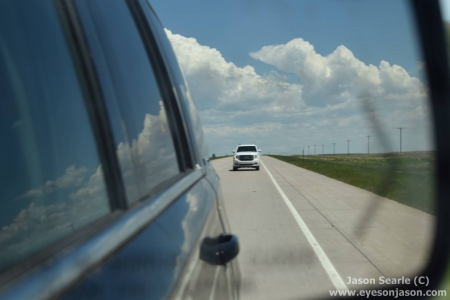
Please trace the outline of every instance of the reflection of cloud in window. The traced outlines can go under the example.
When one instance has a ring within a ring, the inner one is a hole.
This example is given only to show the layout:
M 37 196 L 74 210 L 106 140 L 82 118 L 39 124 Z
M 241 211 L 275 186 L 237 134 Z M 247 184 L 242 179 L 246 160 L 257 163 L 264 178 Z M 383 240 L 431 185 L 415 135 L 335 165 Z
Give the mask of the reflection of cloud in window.
M 31 198 L 33 191 L 43 191 L 38 196 L 45 196 L 44 193 L 50 193 L 58 188 L 66 188 L 80 186 L 79 189 L 68 197 L 72 201 L 59 202 L 46 205 L 40 205 L 34 202 L 23 208 L 10 225 L 4 226 L 0 232 L 0 255 L 5 256 L 20 256 L 29 252 L 34 252 L 35 250 L 69 234 L 75 230 L 108 213 L 109 207 L 104 184 L 102 168 L 99 166 L 94 174 L 93 173 L 87 182 L 84 181 L 84 174 L 88 171 L 84 166 L 78 169 L 74 166 L 70 166 L 64 175 L 58 178 L 53 181 L 49 181 L 40 189 L 30 191 L 24 194 Z M 53 190 L 49 189 L 45 190 L 45 186 L 51 186 Z M 6 261 L 5 257 L 1 261 Z
M 192 223 L 198 219 L 198 210 L 200 202 L 200 195 L 191 192 L 186 196 L 186 201 L 189 206 L 188 212 L 184 218 L 182 222 L 182 227 L 184 234 L 184 240 L 181 246 L 180 253 L 177 257 L 176 262 L 176 269 L 174 273 L 174 277 L 178 275 L 184 265 L 186 258 L 189 254 L 190 250 L 191 250 L 196 237 L 191 233 L 192 227 Z
M 146 114 L 143 123 L 143 128 L 142 132 L 138 134 L 137 139 L 131 140 L 131 148 L 120 142 L 117 148 L 117 153 L 121 168 L 125 185 L 135 178 L 134 177 L 131 166 L 132 165 L 128 153 L 133 153 L 137 171 L 138 179 L 141 185 L 141 194 L 146 194 L 148 190 L 165 180 L 177 174 L 179 170 L 169 127 L 167 121 L 165 110 L 162 101 L 159 100 L 160 110 L 158 115 Z M 131 200 L 138 198 L 133 195 L 127 194 Z
M 53 180 L 48 180 L 43 186 L 37 189 L 33 189 L 27 192 L 16 198 L 17 199 L 22 199 L 39 196 L 39 197 L 48 194 L 53 193 L 55 190 L 75 186 L 79 186 L 83 183 L 84 177 L 88 170 L 84 167 L 78 168 L 78 169 L 74 166 L 76 165 L 72 165 L 66 169 L 65 174 L 52 181 Z
M 21 210 L 10 225 L 4 226 L 0 232 L 0 256 L 21 256 L 27 252 L 31 252 L 65 236 L 109 212 L 109 206 L 101 164 L 89 178 L 87 177 L 88 169 L 83 166 L 78 168 L 73 164 L 65 170 L 65 174 L 53 180 L 48 180 L 43 186 L 26 192 L 15 199 L 23 199 L 36 197 L 40 198 L 39 202 L 33 202 Z M 143 124 L 143 130 L 132 142 L 131 151 L 136 157 L 136 163 L 140 181 L 149 189 L 178 173 L 178 166 L 163 104 L 160 100 L 160 113 L 155 116 L 146 114 Z M 125 184 L 131 180 L 135 180 L 131 160 L 128 154 L 130 149 L 125 143 L 119 143 L 116 151 L 122 170 L 123 179 Z M 79 188 L 67 196 L 67 199 L 60 199 L 55 203 L 45 205 L 39 204 L 46 200 L 46 196 L 60 189 L 75 188 Z

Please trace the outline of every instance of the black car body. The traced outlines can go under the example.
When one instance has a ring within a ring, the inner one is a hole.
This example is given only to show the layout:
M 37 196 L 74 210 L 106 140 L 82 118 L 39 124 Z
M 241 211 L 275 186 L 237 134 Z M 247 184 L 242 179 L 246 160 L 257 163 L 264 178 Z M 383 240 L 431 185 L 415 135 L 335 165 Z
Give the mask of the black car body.
M 2 93 L 0 112 L 2 141 L 1 180 L 2 200 L 0 204 L 0 299 L 41 299 L 54 298 L 77 299 L 234 299 L 238 297 L 239 270 L 230 257 L 215 264 L 208 263 L 200 259 L 200 243 L 207 237 L 221 237 L 230 230 L 224 212 L 218 177 L 209 162 L 209 156 L 195 106 L 162 25 L 146 0 L 62 0 L 0 1 L 0 89 Z M 236 256 L 237 242 L 234 236 L 228 242 L 233 241 Z

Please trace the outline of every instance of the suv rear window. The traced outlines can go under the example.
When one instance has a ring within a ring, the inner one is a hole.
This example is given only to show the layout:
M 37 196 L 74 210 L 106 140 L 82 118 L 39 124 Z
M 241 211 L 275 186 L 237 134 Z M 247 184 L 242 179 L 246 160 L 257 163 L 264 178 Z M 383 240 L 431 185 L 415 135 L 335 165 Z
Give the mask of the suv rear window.
M 257 152 L 256 147 L 254 146 L 241 146 L 240 148 L 239 146 L 236 152 Z

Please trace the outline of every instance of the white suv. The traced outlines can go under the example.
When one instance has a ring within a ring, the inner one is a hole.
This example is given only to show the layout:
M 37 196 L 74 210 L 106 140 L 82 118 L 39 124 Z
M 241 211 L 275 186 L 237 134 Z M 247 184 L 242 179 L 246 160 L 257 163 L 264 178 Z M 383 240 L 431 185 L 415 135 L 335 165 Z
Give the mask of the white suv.
M 252 167 L 259 171 L 260 163 L 260 154 L 261 150 L 258 150 L 257 146 L 253 144 L 249 144 L 243 145 L 239 144 L 236 149 L 232 151 L 234 153 L 233 158 L 233 169 L 235 172 L 238 168 L 247 167 Z

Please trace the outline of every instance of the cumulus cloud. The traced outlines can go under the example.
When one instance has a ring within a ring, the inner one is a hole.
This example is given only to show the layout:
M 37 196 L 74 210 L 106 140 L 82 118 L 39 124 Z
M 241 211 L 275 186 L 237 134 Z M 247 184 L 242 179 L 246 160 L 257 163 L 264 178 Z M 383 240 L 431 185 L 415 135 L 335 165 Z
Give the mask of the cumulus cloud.
M 146 114 L 143 123 L 143 128 L 136 138 L 127 143 L 121 142 L 117 147 L 117 154 L 127 192 L 128 199 L 132 201 L 149 192 L 153 187 L 175 175 L 179 172 L 178 164 L 168 124 L 163 102 L 159 100 L 160 110 L 157 115 Z M 136 170 L 136 175 L 133 171 Z
M 22 209 L 9 225 L 4 226 L 0 231 L 0 254 L 4 257 L 13 257 L 25 255 L 29 252 L 33 252 L 38 249 L 62 237 L 104 215 L 109 212 L 109 204 L 103 177 L 102 167 L 100 165 L 90 177 L 88 181 L 81 180 L 81 174 L 85 174 L 89 171 L 84 167 L 78 169 L 71 165 L 64 175 L 53 181 L 54 186 L 67 188 L 71 186 L 80 187 L 77 191 L 69 195 L 67 200 L 61 199 L 57 202 L 46 205 L 44 201 L 32 202 Z M 38 196 L 44 197 L 48 190 Z M 31 191 L 25 194 L 32 195 Z
M 423 71 L 425 68 L 425 62 L 423 61 L 418 61 L 416 65 L 416 69 L 419 71 Z
M 79 186 L 83 183 L 84 177 L 88 170 L 84 167 L 78 168 L 74 165 L 72 165 L 65 170 L 65 174 L 59 177 L 54 180 L 48 180 L 44 185 L 37 189 L 33 189 L 16 198 L 19 199 L 23 199 L 33 197 L 40 197 L 46 194 L 52 194 L 55 190 Z
M 406 100 L 412 98 L 424 97 L 424 86 L 418 78 L 412 77 L 401 67 L 397 65 L 392 65 L 386 61 L 381 61 L 378 67 L 371 64 L 366 64 L 356 58 L 350 50 L 342 45 L 337 47 L 335 51 L 325 57 L 316 52 L 312 44 L 300 38 L 296 38 L 283 45 L 274 45 L 266 46 L 257 51 L 250 53 L 253 58 L 272 65 L 285 72 L 292 72 L 300 78 L 304 92 L 304 99 L 309 105 L 320 106 L 332 105 L 344 102 L 349 99 L 357 99 L 363 95 L 370 95 L 380 100 L 391 95 L 403 95 Z
M 218 50 L 207 46 L 200 45 L 196 39 L 183 37 L 166 29 L 166 33 L 170 41 L 196 100 L 199 109 L 219 109 L 237 111 L 245 111 L 260 108 L 268 110 L 298 110 L 303 106 L 301 85 L 295 84 L 286 83 L 286 77 L 279 74 L 275 71 L 265 76 L 258 75 L 252 66 L 238 67 L 233 63 L 226 61 Z
M 199 216 L 198 211 L 200 203 L 201 195 L 192 192 L 187 195 L 186 200 L 188 207 L 188 211 L 181 223 L 184 235 L 184 240 L 181 246 L 180 253 L 176 259 L 176 266 L 174 276 L 178 276 L 179 272 L 181 271 L 188 256 L 197 237 L 193 235 L 192 228 L 192 224 L 197 221 Z
M 104 215 L 109 214 L 109 202 L 105 184 L 103 170 L 100 164 L 88 178 L 89 168 L 70 165 L 63 175 L 53 180 L 48 180 L 42 187 L 28 191 L 18 198 L 23 199 L 37 196 L 43 199 L 36 199 L 21 210 L 9 225 L 4 226 L 0 231 L 0 254 L 4 257 L 15 257 L 31 252 L 67 235 Z M 142 130 L 137 137 L 128 143 L 119 143 L 116 151 L 122 172 L 124 182 L 127 187 L 138 182 L 139 187 L 127 191 L 128 200 L 136 200 L 148 192 L 151 188 L 174 175 L 178 174 L 178 166 L 163 104 L 160 100 L 160 112 L 156 115 L 146 114 L 142 124 Z M 45 197 L 58 189 L 67 189 L 76 188 L 74 192 L 67 191 L 67 198 L 60 199 L 55 203 L 48 204 Z M 137 177 L 133 171 L 137 170 Z
M 370 99 L 375 105 L 377 113 L 387 128 L 395 128 L 399 126 L 416 127 L 419 123 L 429 127 L 429 116 L 426 87 L 419 78 L 413 77 L 402 67 L 384 60 L 377 65 L 367 64 L 356 57 L 350 49 L 341 44 L 329 55 L 319 54 L 312 44 L 298 37 L 281 45 L 269 45 L 248 54 L 253 58 L 277 68 L 266 74 L 258 74 L 252 66 L 238 67 L 232 62 L 226 61 L 218 49 L 199 44 L 195 38 L 181 36 L 166 29 L 167 34 L 190 86 L 202 119 L 208 143 L 213 152 L 219 151 L 225 154 L 226 150 L 241 142 L 251 142 L 269 145 L 279 144 L 281 148 L 288 144 L 333 142 L 339 139 L 345 140 L 356 135 L 362 139 L 368 134 L 373 134 L 364 106 L 364 99 Z M 286 75 L 290 73 L 298 77 L 300 83 L 292 83 Z M 430 147 L 429 143 L 421 146 Z

